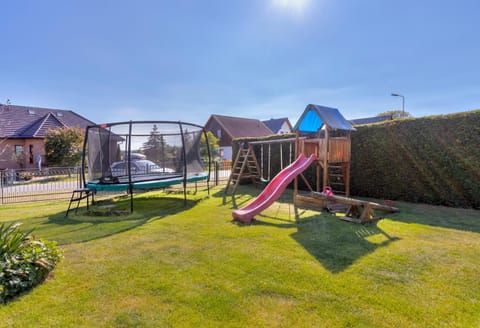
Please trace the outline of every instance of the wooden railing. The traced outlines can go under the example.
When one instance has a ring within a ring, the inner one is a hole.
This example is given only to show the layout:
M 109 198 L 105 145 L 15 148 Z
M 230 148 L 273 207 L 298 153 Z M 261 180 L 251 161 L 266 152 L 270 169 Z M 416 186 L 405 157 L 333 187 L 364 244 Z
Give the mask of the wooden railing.
M 347 138 L 329 138 L 329 148 L 327 160 L 330 163 L 345 163 L 350 162 L 351 150 L 351 141 Z M 325 147 L 325 139 L 308 139 L 303 141 L 304 142 L 303 147 L 305 156 L 309 156 L 314 153 L 320 161 L 324 161 L 325 157 L 324 151 Z

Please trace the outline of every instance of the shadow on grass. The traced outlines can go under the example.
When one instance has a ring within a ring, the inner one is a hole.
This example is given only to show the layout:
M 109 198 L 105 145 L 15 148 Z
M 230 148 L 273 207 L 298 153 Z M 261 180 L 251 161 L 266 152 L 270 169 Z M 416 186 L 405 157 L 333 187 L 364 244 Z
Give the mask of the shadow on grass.
M 333 214 L 308 211 L 296 208 L 296 217 L 295 221 L 278 218 L 274 218 L 263 215 L 259 215 L 252 221 L 252 225 L 272 226 L 278 228 L 295 228 L 298 230 L 290 235 L 292 238 L 315 258 L 326 269 L 333 273 L 339 273 L 347 269 L 359 259 L 369 254 L 374 252 L 379 248 L 387 246 L 400 238 L 391 236 L 384 231 L 377 225 L 378 221 L 365 224 L 359 224 L 343 221 Z M 240 227 L 245 225 L 238 223 Z
M 296 222 L 297 231 L 291 236 L 327 269 L 333 273 L 338 273 L 343 271 L 352 265 L 359 259 L 373 252 L 377 249 L 388 245 L 399 238 L 391 236 L 378 227 L 377 222 L 374 222 L 362 225 L 343 221 L 338 219 L 335 215 L 329 214 L 320 214 L 303 217 L 300 215 Z
M 65 211 L 59 212 L 49 216 L 46 220 L 41 218 L 34 220 L 30 220 L 24 223 L 23 227 L 27 229 L 34 229 L 33 234 L 46 239 L 56 241 L 58 245 L 64 245 L 85 242 L 110 236 L 130 230 L 149 222 L 160 219 L 173 214 L 184 211 L 196 205 L 200 200 L 188 200 L 185 206 L 184 199 L 179 197 L 151 196 L 146 196 L 142 195 L 134 200 L 134 213 L 129 213 L 130 201 L 129 197 L 121 197 L 108 200 L 103 200 L 90 207 L 90 211 L 88 213 L 85 207 L 80 208 L 77 214 L 72 213 L 66 218 Z
M 400 212 L 395 214 L 392 218 L 396 221 L 407 223 L 412 223 L 444 228 L 479 233 L 480 231 L 480 210 L 457 208 L 419 204 L 399 202 Z
M 339 273 L 347 269 L 359 259 L 373 252 L 377 249 L 388 245 L 399 238 L 388 235 L 374 222 L 362 225 L 343 221 L 333 214 L 306 210 L 295 208 L 293 216 L 295 221 L 269 216 L 262 213 L 256 216 L 251 225 L 272 226 L 278 228 L 297 228 L 296 232 L 290 236 L 321 263 L 325 268 L 333 273 Z M 261 192 L 253 188 L 240 188 L 236 197 L 249 202 Z M 291 204 L 293 195 L 288 189 L 276 202 L 286 204 Z M 247 225 L 234 221 L 240 227 L 247 227 Z M 217 197 L 223 197 L 223 190 L 217 193 Z
M 230 186 L 227 196 L 224 192 L 225 188 L 219 190 L 211 195 L 213 197 L 222 198 L 222 206 L 230 205 L 232 209 L 236 209 L 242 207 L 251 201 L 261 193 L 263 189 L 259 188 L 254 188 L 250 185 L 239 185 L 236 194 L 232 195 L 233 186 Z
M 235 195 L 232 195 L 233 186 L 230 187 L 227 196 L 224 192 L 225 188 L 223 188 L 212 194 L 212 197 L 222 198 L 222 206 L 231 205 L 231 208 L 234 209 L 240 208 L 254 200 L 264 189 L 259 187 L 254 187 L 250 184 L 251 185 L 239 185 Z M 284 193 L 280 195 L 276 202 L 285 203 L 292 203 L 292 189 L 286 189 Z
M 384 247 L 400 238 L 391 236 L 378 227 L 378 221 L 365 224 L 357 224 L 340 220 L 339 217 L 329 213 L 322 213 L 310 211 L 304 211 L 300 209 L 296 209 L 297 215 L 295 221 L 278 218 L 274 218 L 263 215 L 259 215 L 253 220 L 251 225 L 272 226 L 278 228 L 297 228 L 296 232 L 291 234 L 292 238 L 320 262 L 324 268 L 333 273 L 339 273 L 347 269 L 359 259 L 373 252 L 379 248 Z M 247 227 L 249 226 L 238 222 L 234 222 L 240 227 Z
M 386 246 L 399 238 L 390 236 L 378 227 L 377 223 L 371 223 L 360 225 L 342 221 L 330 214 L 310 214 L 313 212 L 296 209 L 297 213 L 295 222 L 267 216 L 263 214 L 258 215 L 251 225 L 268 225 L 280 228 L 297 228 L 297 232 L 293 233 L 292 237 L 320 262 L 325 268 L 334 273 L 342 272 L 360 258 L 373 252 L 380 247 Z M 388 215 L 392 220 L 400 222 L 425 225 L 480 233 L 480 211 L 476 210 L 455 208 L 398 202 L 395 206 L 400 207 L 400 212 Z M 236 197 L 248 203 L 260 193 L 257 189 L 240 186 Z M 291 192 L 286 191 L 276 202 L 283 203 L 292 203 L 292 198 Z M 243 224 L 237 223 L 240 228 Z

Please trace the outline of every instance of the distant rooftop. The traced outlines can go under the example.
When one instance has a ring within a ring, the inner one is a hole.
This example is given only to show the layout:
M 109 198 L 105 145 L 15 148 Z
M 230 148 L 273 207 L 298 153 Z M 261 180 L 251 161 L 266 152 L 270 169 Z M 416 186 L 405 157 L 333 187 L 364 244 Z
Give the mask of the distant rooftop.
M 393 116 L 391 115 L 386 115 L 382 116 L 378 116 L 365 118 L 355 119 L 350 120 L 351 124 L 354 125 L 361 125 L 368 124 L 377 123 L 390 120 L 393 120 Z
M 284 118 L 274 119 L 272 118 L 269 120 L 262 121 L 269 129 L 275 133 L 277 133 L 281 128 L 285 121 L 288 124 L 290 129 L 291 131 L 291 125 L 288 119 L 289 118 Z
M 95 123 L 85 118 L 70 110 L 55 109 L 5 104 L 0 104 L 0 138 L 43 138 L 48 129 L 62 127 L 71 127 L 76 126 L 82 128 Z
M 230 136 L 231 138 L 250 137 L 255 137 L 271 135 L 273 132 L 262 122 L 260 120 L 254 119 L 226 116 L 222 115 L 212 114 L 210 118 L 207 122 L 206 126 L 207 128 L 212 120 L 216 120 Z

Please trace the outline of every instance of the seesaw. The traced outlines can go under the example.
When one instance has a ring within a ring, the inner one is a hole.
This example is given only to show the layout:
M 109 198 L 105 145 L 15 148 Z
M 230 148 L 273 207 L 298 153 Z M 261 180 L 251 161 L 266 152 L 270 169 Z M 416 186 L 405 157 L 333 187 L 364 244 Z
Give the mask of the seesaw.
M 381 217 L 375 217 L 374 210 L 379 210 L 392 213 L 400 211 L 397 207 L 390 206 L 391 204 L 382 205 L 377 203 L 346 197 L 334 195 L 330 192 L 311 192 L 311 196 L 316 199 L 322 201 L 325 208 L 327 204 L 336 203 L 344 204 L 349 205 L 345 215 L 340 219 L 348 221 L 358 223 L 365 223 L 370 222 L 381 219 Z

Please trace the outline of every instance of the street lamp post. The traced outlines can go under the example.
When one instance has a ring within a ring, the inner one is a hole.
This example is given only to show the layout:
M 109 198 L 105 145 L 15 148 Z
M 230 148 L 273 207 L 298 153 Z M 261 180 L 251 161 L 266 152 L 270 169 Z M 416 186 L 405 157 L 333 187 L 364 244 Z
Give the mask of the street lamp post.
M 391 96 L 401 97 L 402 99 L 402 118 L 405 118 L 405 97 L 402 95 L 395 93 L 391 93 Z

